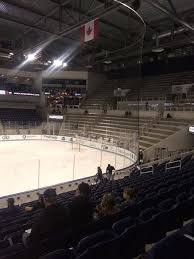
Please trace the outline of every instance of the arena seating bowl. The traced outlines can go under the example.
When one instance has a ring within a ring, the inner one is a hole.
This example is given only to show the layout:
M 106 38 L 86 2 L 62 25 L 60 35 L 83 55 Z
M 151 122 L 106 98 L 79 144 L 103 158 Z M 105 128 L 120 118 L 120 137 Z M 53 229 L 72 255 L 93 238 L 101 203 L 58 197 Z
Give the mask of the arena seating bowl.
M 193 205 L 194 199 L 193 193 L 194 185 L 194 174 L 193 174 L 194 160 L 192 154 L 186 156 L 182 161 L 182 170 L 173 169 L 166 172 L 164 171 L 165 162 L 160 165 L 155 165 L 154 174 L 134 174 L 115 181 L 107 181 L 91 186 L 91 198 L 94 206 L 98 205 L 104 193 L 111 192 L 121 201 L 123 188 L 126 186 L 135 186 L 138 190 L 138 196 L 136 204 L 110 217 L 103 218 L 67 235 L 66 230 L 61 230 L 58 236 L 44 241 L 37 251 L 38 255 L 49 253 L 57 249 L 66 249 L 62 251 L 67 254 L 67 250 L 71 248 L 71 255 L 64 258 L 124 258 L 131 258 L 145 252 L 145 245 L 158 242 L 165 237 L 168 232 L 174 230 L 181 229 L 185 220 L 192 219 L 194 215 L 194 209 Z M 24 230 L 30 228 L 34 218 L 40 212 L 28 213 L 23 210 L 24 206 L 32 204 L 34 202 L 21 205 L 20 212 L 16 215 L 11 215 L 6 212 L 6 208 L 0 211 L 0 245 L 1 249 L 0 254 L 0 258 L 25 258 L 25 250 L 22 244 L 22 234 Z M 71 191 L 66 193 L 58 194 L 57 201 L 65 206 L 69 204 L 76 191 Z M 147 257 L 152 259 L 151 255 Z M 52 247 L 50 244 L 52 239 Z

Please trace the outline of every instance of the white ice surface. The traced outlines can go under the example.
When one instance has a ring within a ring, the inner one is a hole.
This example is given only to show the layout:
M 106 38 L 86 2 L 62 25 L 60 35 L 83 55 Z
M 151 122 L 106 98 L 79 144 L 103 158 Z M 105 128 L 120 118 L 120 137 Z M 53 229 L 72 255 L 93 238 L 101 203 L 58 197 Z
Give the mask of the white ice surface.
M 80 146 L 80 152 L 77 150 L 72 150 L 72 144 L 56 141 L 32 141 L 12 141 L 0 142 L 0 197 L 7 195 L 21 192 L 36 189 L 38 188 L 38 170 L 40 173 L 39 187 L 43 187 L 90 176 L 96 174 L 96 168 L 100 165 L 101 155 L 101 151 L 83 146 Z M 116 159 L 116 169 L 118 169 L 131 165 L 131 161 L 117 155 L 115 159 L 115 154 L 103 151 L 101 167 L 104 172 L 108 163 L 109 163 L 115 166 L 115 161 Z M 73 168 L 74 154 L 75 156 L 74 176 L 73 173 Z M 40 170 L 38 169 L 40 160 Z

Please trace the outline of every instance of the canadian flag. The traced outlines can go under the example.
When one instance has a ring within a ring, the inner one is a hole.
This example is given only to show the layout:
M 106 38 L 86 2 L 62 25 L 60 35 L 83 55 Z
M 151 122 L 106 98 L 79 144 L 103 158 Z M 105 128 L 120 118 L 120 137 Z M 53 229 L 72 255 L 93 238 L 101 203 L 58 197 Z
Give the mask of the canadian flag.
M 98 37 L 99 31 L 99 20 L 98 18 L 96 19 L 91 21 L 87 23 L 83 26 L 81 28 L 81 41 L 84 42 L 90 41 Z

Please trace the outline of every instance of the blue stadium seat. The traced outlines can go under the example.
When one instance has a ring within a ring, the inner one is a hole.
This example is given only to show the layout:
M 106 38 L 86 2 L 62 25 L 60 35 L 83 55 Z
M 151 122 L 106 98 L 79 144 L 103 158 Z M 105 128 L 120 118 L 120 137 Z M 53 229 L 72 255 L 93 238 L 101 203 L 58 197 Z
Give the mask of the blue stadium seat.
M 166 226 L 165 214 L 157 209 L 153 208 L 148 208 L 141 212 L 141 213 L 138 219 L 138 224 L 142 230 L 142 237 L 145 243 L 145 244 L 149 244 L 154 243 L 165 237 L 166 233 L 166 231 L 165 224 Z
M 182 227 L 183 223 L 182 217 L 181 216 L 179 212 L 180 212 L 177 204 L 173 199 L 169 199 L 162 201 L 158 206 L 159 209 L 165 213 L 166 219 L 166 223 L 167 231 L 171 231 L 179 228 Z
M 125 259 L 121 256 L 120 251 L 120 244 L 119 237 L 105 242 L 101 242 L 94 246 L 90 247 L 83 253 L 77 257 L 75 258 L 78 259 L 105 259 L 109 258 L 114 259 Z
M 73 252 L 71 251 L 73 250 L 66 249 L 68 250 L 62 249 L 58 249 L 60 250 L 57 250 L 46 255 L 40 257 L 39 259 L 71 259 L 75 258 L 75 256 Z
M 174 234 L 169 236 L 162 240 L 153 247 L 148 253 L 145 258 L 146 259 L 185 259 L 193 259 L 194 251 L 194 246 L 193 241 L 192 241 L 184 236 L 184 235 L 177 233 Z
M 135 219 L 130 217 L 127 217 L 118 221 L 113 224 L 112 229 L 113 229 L 115 233 L 120 234 L 126 230 L 124 229 L 126 229 L 132 226 L 133 225 L 137 224 L 136 223 Z
M 136 257 L 145 252 L 145 244 L 144 239 L 142 235 L 142 229 L 140 225 L 134 225 L 124 231 L 120 236 L 119 243 L 120 250 L 120 254 L 121 258 L 126 259 L 128 259 Z
M 76 248 L 76 253 L 79 254 L 83 253 L 86 250 L 90 247 L 96 245 L 98 243 L 107 241 L 112 239 L 116 237 L 115 236 L 114 232 L 106 230 L 103 230 L 96 233 L 86 237 L 79 241 L 79 242 Z

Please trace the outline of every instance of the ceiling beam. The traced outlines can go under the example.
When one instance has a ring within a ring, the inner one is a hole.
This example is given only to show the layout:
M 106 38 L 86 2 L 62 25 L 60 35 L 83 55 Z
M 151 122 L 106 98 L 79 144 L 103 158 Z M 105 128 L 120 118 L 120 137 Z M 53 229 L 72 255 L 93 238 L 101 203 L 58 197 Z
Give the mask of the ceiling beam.
M 166 15 L 177 23 L 178 23 L 189 29 L 190 31 L 194 32 L 194 27 L 193 27 L 183 20 L 178 17 L 163 6 L 159 3 L 155 1 L 149 0 L 143 0 L 155 8 L 166 14 Z
M 57 32 L 50 31 L 49 29 L 42 26 L 36 26 L 46 17 L 58 23 L 59 22 L 57 19 L 49 17 L 50 15 L 54 13 L 54 11 L 56 12 L 56 10 L 59 7 L 52 9 L 55 10 L 44 15 L 39 12 L 35 12 L 28 8 L 27 9 L 19 5 L 12 4 L 6 3 L 8 4 L 14 8 L 15 7 L 19 8 L 20 9 L 25 12 L 31 12 L 31 13 L 41 17 L 38 21 L 32 24 L 29 24 L 29 23 L 15 17 L 7 15 L 4 15 L 2 12 L 0 15 L 0 19 L 7 21 L 13 22 L 13 23 L 21 25 L 25 27 L 24 34 L 31 31 L 31 30 L 35 30 L 44 33 L 48 33 L 49 35 L 53 35 L 58 36 Z M 121 45 L 121 40 L 114 38 L 109 38 L 107 37 L 109 36 L 102 33 L 100 35 L 101 38 L 112 40 L 113 42 L 118 44 L 118 42 L 120 47 Z M 64 36 L 61 38 L 66 38 L 77 42 L 78 40 L 68 36 Z M 86 43 L 83 44 L 90 47 L 91 47 L 95 49 L 96 47 L 90 44 Z M 66 1 L 61 4 L 64 5 L 68 4 L 70 0 Z M 7 2 L 11 2 L 8 0 L 7 0 Z
M 177 14 L 176 9 L 173 3 L 173 0 L 168 0 L 168 2 L 173 12 L 173 13 Z
M 125 32 L 124 31 L 126 32 L 126 29 L 123 28 L 108 21 L 102 18 L 99 20 L 104 24 L 109 26 L 120 31 L 121 33 L 121 31 Z M 78 13 L 79 14 L 80 14 L 88 18 L 92 16 L 89 14 L 90 10 L 86 13 L 82 10 L 78 8 L 74 8 L 73 11 Z M 69 5 L 65 8 L 67 9 L 71 9 L 71 6 Z
M 120 8 L 120 4 L 117 3 L 112 5 L 108 8 L 107 8 L 100 12 L 97 12 L 93 15 L 87 19 L 71 26 L 68 27 L 70 28 L 65 29 L 57 35 L 49 37 L 43 41 L 40 42 L 31 48 L 35 49 L 45 44 L 47 45 L 56 40 L 58 40 L 64 36 L 65 36 L 77 30 L 86 23 L 91 20 L 105 16 L 110 13 L 115 11 Z M 128 2 L 128 0 L 124 0 L 123 2 Z M 32 49 L 28 49 L 25 51 L 30 50 L 32 51 Z
M 12 0 L 4 0 L 6 1 L 1 1 L 13 7 L 16 7 L 24 11 L 26 11 L 30 12 L 35 15 L 40 16 L 40 18 L 33 24 L 34 26 L 39 24 L 44 20 L 48 18 L 58 23 L 59 22 L 58 19 L 53 18 L 52 15 L 59 9 L 59 5 L 58 5 L 51 10 L 46 14 L 44 14 L 39 11 L 32 9 L 33 8 L 24 7 L 20 4 L 13 3 Z M 66 6 L 72 0 L 67 0 L 60 4 L 61 8 L 62 7 Z M 24 33 L 26 33 L 32 30 L 34 28 L 30 27 L 26 29 Z
M 126 17 L 128 17 L 130 13 L 127 11 L 123 9 L 118 9 L 117 12 L 125 16 Z M 157 30 L 151 26 L 148 22 L 145 21 L 145 18 L 144 21 L 146 25 L 146 27 L 155 33 L 157 33 Z M 98 2 L 103 3 L 103 0 L 98 0 Z
M 72 9 L 72 5 L 69 5 L 71 1 L 72 0 L 67 0 L 62 3 L 59 5 L 58 5 L 46 14 L 46 15 L 41 12 L 37 10 L 32 9 L 27 7 L 23 7 L 23 5 L 16 3 L 14 3 L 10 0 L 5 0 L 2 2 L 4 2 L 10 5 L 11 6 L 16 7 L 24 11 L 26 11 L 30 12 L 35 15 L 40 16 L 40 20 L 39 18 L 33 25 L 37 25 L 47 18 L 48 18 L 53 21 L 59 23 L 59 20 L 55 18 L 52 16 L 59 8 L 60 7 L 65 7 L 65 11 L 66 10 L 77 12 L 79 16 L 79 18 L 81 18 L 79 14 L 86 15 L 80 8 L 73 8 L 73 10 Z M 106 22 L 105 20 L 101 19 L 101 22 L 110 26 L 115 27 L 113 28 L 121 31 L 122 29 L 124 32 L 124 29 L 119 26 L 115 25 L 110 22 Z M 24 33 L 26 33 L 32 30 L 32 28 L 28 28 Z M 63 21 L 62 24 L 64 25 L 68 25 Z M 88 14 L 87 14 L 88 17 L 90 15 Z M 68 15 L 70 15 L 69 12 Z M 80 23 L 80 20 L 79 21 Z

